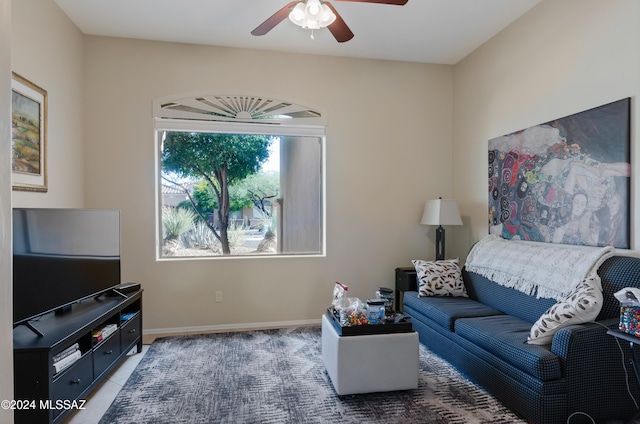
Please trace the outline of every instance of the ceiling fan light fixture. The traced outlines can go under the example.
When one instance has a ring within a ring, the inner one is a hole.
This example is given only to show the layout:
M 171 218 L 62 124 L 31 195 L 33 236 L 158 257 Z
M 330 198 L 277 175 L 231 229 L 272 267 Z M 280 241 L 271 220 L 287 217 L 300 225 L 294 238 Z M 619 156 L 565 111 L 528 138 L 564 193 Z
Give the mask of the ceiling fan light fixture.
M 292 9 L 289 15 L 289 19 L 295 24 L 302 27 L 306 23 L 306 18 L 305 3 L 300 2 Z
M 334 22 L 336 18 L 335 14 L 332 11 L 327 5 L 320 2 L 320 0 L 307 0 L 306 3 L 301 1 L 293 8 L 289 14 L 289 19 L 295 24 L 305 29 L 319 29 L 327 26 Z
M 307 13 L 311 16 L 316 17 L 320 16 L 320 15 L 322 11 L 322 5 L 319 0 L 309 0 L 306 7 Z
M 333 12 L 326 4 L 322 4 L 322 14 L 320 22 L 320 27 L 325 27 L 332 24 L 336 19 L 336 15 Z

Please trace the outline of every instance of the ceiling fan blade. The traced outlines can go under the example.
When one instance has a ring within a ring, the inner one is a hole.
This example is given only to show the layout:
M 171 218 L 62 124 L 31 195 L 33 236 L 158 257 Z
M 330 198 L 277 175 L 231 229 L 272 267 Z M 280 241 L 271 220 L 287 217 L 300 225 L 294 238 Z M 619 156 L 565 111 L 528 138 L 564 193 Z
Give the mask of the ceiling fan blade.
M 293 1 L 288 4 L 279 10 L 277 12 L 267 19 L 252 31 L 251 30 L 251 34 L 255 36 L 259 36 L 264 35 L 274 28 L 274 27 L 287 18 L 291 10 L 299 1 Z
M 353 33 L 339 14 L 335 9 L 329 2 L 324 3 L 329 7 L 336 17 L 335 21 L 327 27 L 334 37 L 339 43 L 342 43 L 350 40 L 354 37 Z
M 385 4 L 394 5 L 404 5 L 409 1 L 407 0 L 334 0 L 337 1 L 352 2 L 373 3 Z

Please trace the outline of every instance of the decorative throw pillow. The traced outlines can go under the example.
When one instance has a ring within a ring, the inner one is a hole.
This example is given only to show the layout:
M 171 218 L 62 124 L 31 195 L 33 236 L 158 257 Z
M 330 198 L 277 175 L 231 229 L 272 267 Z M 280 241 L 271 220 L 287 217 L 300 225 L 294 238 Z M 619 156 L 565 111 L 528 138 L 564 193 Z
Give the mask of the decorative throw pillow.
M 528 343 L 532 344 L 541 345 L 550 344 L 555 333 L 559 330 L 570 325 L 588 322 L 596 319 L 602 307 L 603 299 L 600 277 L 596 274 L 589 276 L 582 282 L 570 293 L 563 299 L 548 309 L 532 326 L 528 339 Z
M 417 273 L 417 279 L 419 286 L 419 297 L 436 296 L 449 296 L 468 297 L 463 281 L 459 264 L 459 258 L 454 259 L 437 261 L 412 260 Z

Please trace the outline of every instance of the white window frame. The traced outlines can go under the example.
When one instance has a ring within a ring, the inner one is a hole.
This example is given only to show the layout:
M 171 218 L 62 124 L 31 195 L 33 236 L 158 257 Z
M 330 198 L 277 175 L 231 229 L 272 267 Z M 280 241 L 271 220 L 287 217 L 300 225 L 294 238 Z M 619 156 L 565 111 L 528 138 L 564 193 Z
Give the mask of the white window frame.
M 227 122 L 194 120 L 154 117 L 155 160 L 156 168 L 155 176 L 156 190 L 156 208 L 155 212 L 156 230 L 156 260 L 161 261 L 190 260 L 251 259 L 262 258 L 266 259 L 281 258 L 297 258 L 326 257 L 326 126 L 303 124 L 299 125 L 291 124 L 268 124 L 255 122 Z M 160 212 L 162 207 L 161 184 L 161 141 L 159 134 L 166 131 L 177 131 L 200 132 L 232 134 L 244 134 L 286 136 L 316 137 L 321 140 L 322 163 L 321 167 L 322 195 L 321 252 L 317 254 L 291 254 L 255 255 L 228 255 L 180 257 L 166 257 L 161 255 L 162 243 L 162 225 L 160 217 Z

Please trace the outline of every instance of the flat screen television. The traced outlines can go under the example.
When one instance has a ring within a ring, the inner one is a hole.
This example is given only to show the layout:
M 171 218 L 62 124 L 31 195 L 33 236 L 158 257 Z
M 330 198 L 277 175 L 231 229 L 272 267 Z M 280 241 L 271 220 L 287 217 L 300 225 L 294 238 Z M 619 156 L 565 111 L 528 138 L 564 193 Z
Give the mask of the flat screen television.
M 14 327 L 52 311 L 62 311 L 78 301 L 104 293 L 121 282 L 120 246 L 120 212 L 116 210 L 94 209 L 54 209 L 14 208 L 13 213 L 13 315 Z

